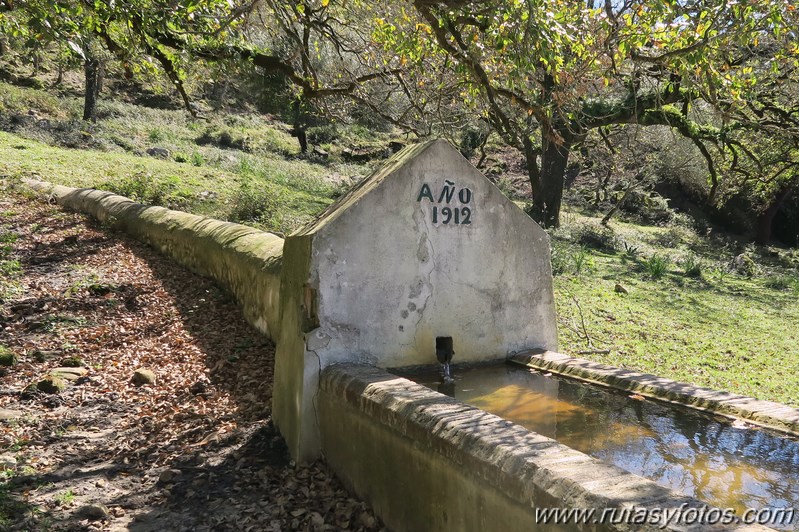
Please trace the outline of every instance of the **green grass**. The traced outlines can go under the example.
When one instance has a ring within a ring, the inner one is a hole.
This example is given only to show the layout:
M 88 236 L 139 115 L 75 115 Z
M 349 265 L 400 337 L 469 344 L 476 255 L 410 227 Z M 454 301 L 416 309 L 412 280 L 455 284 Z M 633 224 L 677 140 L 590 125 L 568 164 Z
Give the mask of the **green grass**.
M 274 190 L 281 201 L 274 224 L 264 229 L 288 232 L 305 222 L 332 202 L 334 189 L 320 185 L 320 176 L 325 175 L 325 168 L 303 161 L 290 162 L 268 158 L 259 159 L 257 171 L 240 173 L 217 168 L 163 160 L 123 153 L 65 149 L 0 131 L 0 173 L 12 178 L 29 177 L 69 186 L 102 188 L 131 196 L 135 199 L 223 219 L 229 219 L 231 201 L 245 182 L 251 186 Z
M 799 276 L 794 269 L 771 266 L 772 276 L 749 278 L 720 269 L 697 276 L 696 268 L 669 268 L 656 276 L 641 264 L 652 259 L 632 258 L 623 252 L 605 252 L 581 247 L 580 253 L 590 252 L 591 270 L 578 272 L 571 268 L 554 278 L 559 325 L 560 350 L 565 353 L 620 367 L 635 369 L 686 382 L 799 406 L 799 284 Z M 682 255 L 681 264 L 712 263 L 723 265 L 732 257 L 725 246 L 705 241 L 702 255 L 694 252 L 691 237 L 677 245 L 668 237 L 669 228 L 641 227 L 615 222 L 614 228 L 623 232 L 625 241 L 640 246 L 646 256 Z M 577 243 L 561 237 L 553 239 L 555 250 L 577 249 Z M 615 293 L 616 282 L 628 289 L 628 294 Z M 610 354 L 578 353 L 609 348 Z M 583 330 L 580 312 L 572 297 L 578 301 L 586 325 Z M 677 248 L 659 248 L 657 242 L 670 243 Z
M 65 506 L 70 506 L 74 501 L 75 496 L 72 489 L 67 489 L 66 491 L 56 494 L 54 498 L 60 505 Z
M 36 109 L 54 116 L 63 116 L 63 107 L 57 97 L 45 91 L 19 87 L 6 83 L 0 83 L 0 112 L 26 112 L 30 109 Z
M 103 100 L 98 104 L 98 123 L 90 124 L 80 120 L 81 99 L 70 96 L 57 97 L 45 91 L 18 87 L 0 82 L 0 109 L 12 114 L 27 115 L 29 110 L 51 121 L 53 127 L 43 128 L 35 124 L 20 125 L 14 134 L 0 132 L 0 175 L 8 177 L 31 177 L 69 186 L 104 188 L 146 202 L 225 219 L 236 218 L 232 202 L 241 195 L 241 188 L 260 189 L 279 203 L 276 211 L 247 222 L 268 230 L 287 233 L 308 221 L 342 193 L 341 187 L 326 180 L 326 176 L 335 174 L 357 178 L 368 174 L 374 164 L 353 164 L 342 162 L 338 156 L 343 147 L 326 145 L 332 156 L 326 161 L 299 155 L 299 142 L 289 134 L 287 125 L 268 121 L 257 115 L 210 115 L 203 121 L 193 119 L 183 110 L 154 109 L 117 101 Z M 357 125 L 334 128 L 336 135 L 345 140 L 362 138 Z M 167 149 L 171 154 L 165 160 L 147 156 L 146 150 L 155 147 Z M 385 146 L 390 136 L 372 134 L 372 143 Z

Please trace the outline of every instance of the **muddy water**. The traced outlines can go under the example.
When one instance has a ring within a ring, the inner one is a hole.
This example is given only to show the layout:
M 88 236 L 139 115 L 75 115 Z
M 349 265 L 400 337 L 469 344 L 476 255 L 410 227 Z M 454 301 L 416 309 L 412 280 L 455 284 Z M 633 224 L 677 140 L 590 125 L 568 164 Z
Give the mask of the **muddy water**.
M 637 400 L 596 387 L 508 366 L 499 366 L 455 372 L 454 395 L 457 399 L 512 421 L 573 448 L 717 507 L 735 509 L 739 514 L 747 508 L 799 507 L 799 440 L 760 430 L 733 427 L 727 422 L 685 409 L 647 400 Z M 438 374 L 410 375 L 413 380 L 452 396 L 453 389 L 439 389 Z

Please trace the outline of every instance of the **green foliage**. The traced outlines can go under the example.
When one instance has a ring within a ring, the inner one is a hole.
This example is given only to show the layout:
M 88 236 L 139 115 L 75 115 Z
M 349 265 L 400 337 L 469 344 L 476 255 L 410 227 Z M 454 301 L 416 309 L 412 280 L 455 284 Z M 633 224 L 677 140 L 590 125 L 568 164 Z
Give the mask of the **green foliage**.
M 190 161 L 193 166 L 199 167 L 205 165 L 205 160 L 202 154 L 197 151 L 193 151 L 190 157 Z
M 697 255 L 689 254 L 681 261 L 680 265 L 685 275 L 689 277 L 701 277 L 704 266 L 703 262 Z
M 175 201 L 175 194 L 179 186 L 180 181 L 178 178 L 161 180 L 155 178 L 152 174 L 145 172 L 138 172 L 130 176 L 126 176 L 121 179 L 102 183 L 100 188 L 119 194 L 139 203 L 161 206 L 172 206 L 181 202 Z
M 584 247 L 580 247 L 572 253 L 572 258 L 574 269 L 574 273 L 578 275 L 586 270 L 593 270 L 594 262 L 588 250 Z
M 15 259 L 2 259 L 0 262 L 0 276 L 2 277 L 9 278 L 18 275 L 22 270 L 21 265 L 19 261 Z
M 561 242 L 557 242 L 552 248 L 551 263 L 554 276 L 567 274 L 578 275 L 589 272 L 594 269 L 594 260 L 591 255 L 590 250 L 583 246 L 575 248 Z
M 277 230 L 281 229 L 280 207 L 285 198 L 277 188 L 261 183 L 254 183 L 248 180 L 243 182 L 237 192 L 233 195 L 229 215 L 230 220 L 238 223 L 253 224 L 272 230 Z
M 16 364 L 18 360 L 17 354 L 11 349 L 4 345 L 0 344 L 0 366 L 12 366 Z
M 152 128 L 154 129 L 150 129 L 147 136 L 149 141 L 156 143 L 163 141 L 166 137 L 164 133 L 161 129 L 157 128 Z
M 655 194 L 646 193 L 642 191 L 633 191 L 628 195 L 627 199 L 621 203 L 620 208 L 626 213 L 631 215 L 641 223 L 655 225 L 665 225 L 672 221 L 675 212 L 669 207 L 667 200 L 659 195 Z
M 575 242 L 583 246 L 599 250 L 610 251 L 615 251 L 618 246 L 618 239 L 612 227 L 593 224 L 586 224 L 577 229 L 574 235 Z
M 74 501 L 75 496 L 73 491 L 70 489 L 68 489 L 63 492 L 59 493 L 55 495 L 55 500 L 59 505 L 64 506 L 70 506 Z
M 655 243 L 661 247 L 674 248 L 684 244 L 690 240 L 691 240 L 694 235 L 689 229 L 681 226 L 674 226 L 668 228 L 665 232 L 659 233 L 655 238 Z
M 461 154 L 466 158 L 470 158 L 474 155 L 477 148 L 481 146 L 485 138 L 486 134 L 476 127 L 470 126 L 461 131 L 459 146 Z
M 764 281 L 764 285 L 768 288 L 779 291 L 790 291 L 799 294 L 799 277 L 795 275 L 779 275 L 775 276 L 769 276 Z
M 671 259 L 666 255 L 655 254 L 648 259 L 642 262 L 645 271 L 654 279 L 660 279 L 667 273 L 671 263 Z
M 735 272 L 746 277 L 754 277 L 759 271 L 758 265 L 750 255 L 746 253 L 741 253 L 734 258 L 731 265 Z
M 724 160 L 738 162 L 749 155 L 736 138 L 738 131 L 752 128 L 767 113 L 774 112 L 774 123 L 785 123 L 783 102 L 795 99 L 787 90 L 776 96 L 772 88 L 790 86 L 784 79 L 795 81 L 798 51 L 791 33 L 798 23 L 796 10 L 785 10 L 782 0 L 730 4 L 724 0 L 689 4 L 667 0 L 638 3 L 569 2 L 546 0 L 538 2 L 480 1 L 455 2 L 414 2 L 417 16 L 378 18 L 373 33 L 374 40 L 395 53 L 398 62 L 407 61 L 430 72 L 446 71 L 455 79 L 464 104 L 479 112 L 506 141 L 525 155 L 529 169 L 541 171 L 532 212 L 546 224 L 557 225 L 556 214 L 563 184 L 564 156 L 588 131 L 614 124 L 634 123 L 644 126 L 666 126 L 704 148 L 708 159 L 714 157 L 702 143 L 722 145 L 732 156 Z M 725 113 L 725 128 L 718 127 L 713 113 L 690 113 L 691 106 L 704 99 L 707 109 L 717 108 Z M 743 50 L 759 50 L 737 62 L 729 60 Z M 543 149 L 548 141 L 560 145 L 560 153 Z M 714 188 L 719 177 L 713 165 L 711 173 Z M 761 108 L 750 104 L 757 98 L 764 99 Z M 668 214 L 668 210 L 658 209 L 655 214 Z M 446 81 L 439 81 L 438 88 L 446 87 Z M 768 66 L 761 60 L 768 55 Z M 426 66 L 432 61 L 438 68 Z M 641 68 L 651 64 L 658 68 Z
M 624 253 L 624 258 L 631 260 L 636 260 L 640 254 L 640 247 L 629 243 L 625 241 L 622 241 Z
M 57 98 L 53 95 L 47 92 L 38 90 L 28 90 L 9 84 L 3 84 L 0 94 L 0 112 L 6 113 L 23 112 L 27 112 L 27 110 L 34 110 L 52 116 L 57 116 L 61 114 L 62 109 Z

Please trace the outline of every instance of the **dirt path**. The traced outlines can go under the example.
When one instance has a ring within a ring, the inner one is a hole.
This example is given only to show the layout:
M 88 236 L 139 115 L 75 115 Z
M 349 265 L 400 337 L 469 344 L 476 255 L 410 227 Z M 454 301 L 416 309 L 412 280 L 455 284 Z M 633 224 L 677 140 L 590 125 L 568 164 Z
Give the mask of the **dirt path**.
M 4 191 L 0 195 L 0 360 L 16 357 L 14 366 L 0 366 L 0 530 L 378 530 L 382 526 L 365 504 L 350 497 L 323 462 L 297 469 L 290 461 L 283 442 L 270 421 L 271 387 L 275 347 L 244 322 L 233 301 L 211 283 L 173 264 L 142 244 L 108 231 L 84 217 Z M 78 365 L 78 369 L 60 370 L 65 389 L 59 393 L 46 393 L 36 388 L 57 367 Z M 131 379 L 139 368 L 151 369 L 156 383 L 136 386 Z

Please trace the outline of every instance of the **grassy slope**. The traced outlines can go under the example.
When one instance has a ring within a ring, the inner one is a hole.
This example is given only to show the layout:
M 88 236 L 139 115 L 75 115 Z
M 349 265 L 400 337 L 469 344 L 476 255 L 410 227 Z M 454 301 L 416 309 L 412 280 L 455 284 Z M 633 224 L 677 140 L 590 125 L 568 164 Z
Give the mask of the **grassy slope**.
M 634 259 L 619 252 L 603 252 L 579 247 L 575 234 L 596 220 L 569 212 L 564 229 L 553 236 L 554 250 L 564 272 L 555 278 L 561 351 L 576 355 L 589 348 L 610 350 L 609 354 L 584 354 L 585 358 L 641 370 L 684 381 L 799 405 L 799 305 L 795 305 L 799 289 L 795 264 L 786 252 L 779 259 L 757 258 L 765 266 L 752 279 L 728 272 L 727 264 L 738 251 L 727 242 L 703 239 L 684 227 L 643 227 L 614 221 L 617 249 L 621 240 L 640 251 Z M 0 132 L 0 175 L 12 177 L 31 176 L 74 186 L 129 186 L 137 179 L 158 185 L 166 192 L 166 204 L 225 218 L 244 185 L 267 187 L 278 200 L 278 221 L 268 228 L 288 231 L 325 207 L 338 191 L 321 177 L 337 172 L 344 175 L 365 174 L 369 168 L 333 163 L 322 164 L 296 159 L 293 140 L 282 130 L 246 117 L 219 118 L 207 125 L 188 121 L 182 113 L 139 108 L 123 104 L 105 104 L 103 121 L 89 128 L 96 150 L 61 149 L 32 139 L 40 135 L 34 130 L 21 132 L 25 137 Z M 26 91 L 0 84 L 0 110 L 33 108 L 64 121 L 78 112 L 78 101 L 58 101 L 42 92 Z M 249 152 L 195 144 L 201 130 L 228 131 L 236 138 L 247 138 Z M 668 255 L 673 261 L 669 272 L 658 280 L 647 274 L 642 262 L 654 254 Z M 165 161 L 133 154 L 155 145 L 168 148 L 188 162 Z M 702 277 L 689 277 L 680 272 L 679 259 L 691 255 L 703 260 Z M 613 288 L 620 281 L 630 292 L 618 295 Z M 206 199 L 203 191 L 213 191 L 217 195 Z
M 154 109 L 113 101 L 102 101 L 98 106 L 99 121 L 96 125 L 81 121 L 81 101 L 74 97 L 58 98 L 44 91 L 18 87 L 0 82 L 0 119 L 9 124 L 9 116 L 34 113 L 36 119 L 13 125 L 17 134 L 0 133 L 0 168 L 5 176 L 31 176 L 64 185 L 104 187 L 138 199 L 228 219 L 237 219 L 232 205 L 244 198 L 250 207 L 272 209 L 255 225 L 281 232 L 289 232 L 321 210 L 341 193 L 341 186 L 326 176 L 356 178 L 371 172 L 368 165 L 347 164 L 332 156 L 330 161 L 300 156 L 297 141 L 287 133 L 287 126 L 269 122 L 255 115 L 209 115 L 208 120 L 191 120 L 184 111 Z M 155 147 L 169 150 L 170 156 L 164 160 L 146 156 L 146 150 Z M 46 119 L 50 124 L 43 128 L 39 119 Z M 86 156 L 85 148 L 90 148 L 91 157 Z M 64 145 L 79 149 L 63 149 Z
M 321 182 L 305 177 L 309 172 L 321 173 L 314 166 L 301 162 L 291 164 L 281 161 L 274 164 L 261 161 L 262 173 L 229 171 L 209 166 L 199 167 L 190 164 L 137 156 L 126 153 L 93 151 L 89 157 L 85 150 L 54 147 L 34 140 L 25 139 L 13 134 L 0 132 L 0 173 L 13 177 L 31 177 L 69 186 L 114 189 L 124 194 L 124 188 L 140 180 L 146 183 L 150 190 L 163 190 L 166 205 L 227 219 L 227 206 L 243 182 L 252 182 L 252 187 L 272 185 L 280 197 L 283 208 L 280 214 L 285 223 L 271 229 L 287 231 L 322 209 L 332 201 L 328 186 Z M 203 201 L 203 193 L 210 191 L 216 195 Z
M 799 405 L 799 307 L 796 303 L 799 285 L 793 254 L 782 252 L 779 257 L 767 258 L 752 254 L 760 264 L 759 273 L 750 278 L 729 271 L 729 264 L 735 253 L 723 242 L 709 241 L 686 229 L 640 227 L 616 221 L 613 225 L 618 239 L 638 248 L 640 253 L 635 259 L 624 253 L 579 248 L 571 238 L 554 238 L 555 250 L 567 256 L 566 272 L 555 277 L 561 347 L 564 352 L 605 363 L 649 372 L 679 380 L 757 397 Z M 670 257 L 672 261 L 666 274 L 656 280 L 643 265 L 653 254 Z M 685 275 L 683 261 L 688 255 L 701 261 L 701 277 Z M 563 233 L 593 222 L 580 216 Z M 578 354 L 593 349 L 610 349 L 610 354 Z M 615 284 L 620 283 L 629 293 L 616 293 Z M 580 271 L 574 264 L 581 260 Z

